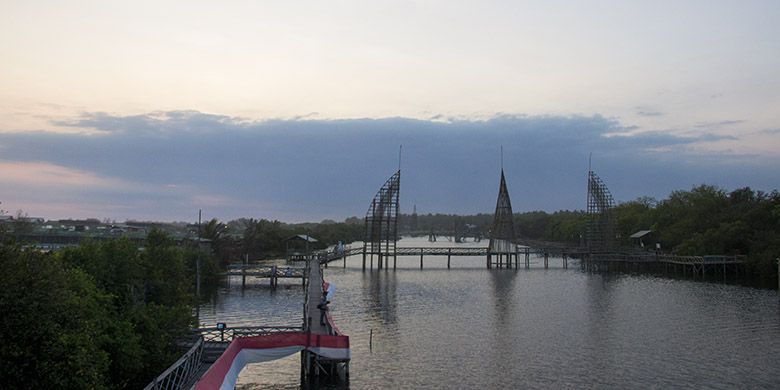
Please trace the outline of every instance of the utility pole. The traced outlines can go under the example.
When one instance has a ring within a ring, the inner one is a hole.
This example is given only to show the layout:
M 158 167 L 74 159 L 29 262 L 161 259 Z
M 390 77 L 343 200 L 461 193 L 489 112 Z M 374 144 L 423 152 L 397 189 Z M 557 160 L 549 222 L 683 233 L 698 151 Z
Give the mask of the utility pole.
M 199 209 L 198 216 L 198 235 L 197 246 L 196 269 L 196 317 L 198 328 L 200 325 L 200 303 L 201 267 L 201 216 L 203 210 Z

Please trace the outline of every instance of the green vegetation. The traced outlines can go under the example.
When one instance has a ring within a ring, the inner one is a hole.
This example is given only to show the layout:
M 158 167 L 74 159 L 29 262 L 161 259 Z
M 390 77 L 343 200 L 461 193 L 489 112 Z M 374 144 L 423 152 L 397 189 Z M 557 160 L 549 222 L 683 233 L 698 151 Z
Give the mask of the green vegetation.
M 127 239 L 84 243 L 80 246 L 49 254 L 24 249 L 14 244 L 0 245 L 0 265 L 6 271 L 1 274 L 0 309 L 4 317 L 0 335 L 0 382 L 7 388 L 63 388 L 67 389 L 142 388 L 180 356 L 181 352 L 174 342 L 187 333 L 193 323 L 192 309 L 195 251 L 177 246 L 165 233 L 153 229 L 148 235 L 145 249 L 141 251 Z
M 212 219 L 201 226 L 201 236 L 209 241 L 211 254 L 194 248 L 195 241 L 178 239 L 154 227 L 143 240 L 143 249 L 139 250 L 137 237 L 91 239 L 83 236 L 80 245 L 49 253 L 37 250 L 24 239 L 35 226 L 19 218 L 0 246 L 0 267 L 6 271 L 0 276 L 0 311 L 4 317 L 0 333 L 0 381 L 5 388 L 122 389 L 142 388 L 180 357 L 182 351 L 176 344 L 194 324 L 193 310 L 196 257 L 201 256 L 202 276 L 205 285 L 216 284 L 220 271 L 219 263 L 240 259 L 247 253 L 252 259 L 283 256 L 285 248 L 284 240 L 296 234 L 308 234 L 318 238 L 315 249 L 337 242 L 359 239 L 364 226 L 358 224 L 330 223 L 289 225 L 275 221 L 244 219 L 225 224 Z
M 210 220 L 202 226 L 201 236 L 211 241 L 212 249 L 222 264 L 232 261 L 238 261 L 247 256 L 252 260 L 260 259 L 281 258 L 285 256 L 286 246 L 285 240 L 296 235 L 303 234 L 317 238 L 317 242 L 312 244 L 312 249 L 322 249 L 339 241 L 347 243 L 362 240 L 364 232 L 363 220 L 352 219 L 339 223 L 327 220 L 317 223 L 286 224 L 278 221 L 271 221 L 263 219 L 243 218 L 226 223 L 222 223 L 215 219 Z
M 666 199 L 659 202 L 644 198 L 616 206 L 618 233 L 624 244 L 629 244 L 627 236 L 641 229 L 650 229 L 657 233 L 658 241 L 666 251 L 683 255 L 745 255 L 748 263 L 748 270 L 765 281 L 776 281 L 777 276 L 775 259 L 780 256 L 780 194 L 776 191 L 769 193 L 743 188 L 729 192 L 703 184 L 688 191 L 675 191 Z

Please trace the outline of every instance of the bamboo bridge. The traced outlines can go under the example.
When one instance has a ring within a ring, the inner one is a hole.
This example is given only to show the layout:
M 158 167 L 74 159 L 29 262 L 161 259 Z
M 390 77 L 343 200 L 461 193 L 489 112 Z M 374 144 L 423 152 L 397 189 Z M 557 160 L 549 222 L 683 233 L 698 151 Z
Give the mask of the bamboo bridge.
M 462 246 L 446 247 L 397 247 L 393 261 L 393 269 L 397 268 L 397 256 L 419 257 L 419 268 L 423 270 L 426 257 L 435 257 L 434 261 L 446 261 L 447 270 L 451 268 L 452 257 L 466 257 L 476 265 L 487 265 L 487 269 L 494 268 L 520 269 L 522 263 L 523 268 L 531 269 L 531 257 L 542 259 L 543 269 L 549 269 L 552 258 L 560 259 L 560 266 L 566 270 L 570 259 L 578 259 L 582 268 L 591 271 L 637 271 L 641 270 L 662 271 L 667 274 L 673 272 L 684 276 L 703 277 L 709 274 L 719 273 L 725 278 L 729 272 L 737 274 L 744 262 L 744 256 L 707 255 L 703 256 L 684 256 L 642 251 L 629 251 L 593 252 L 583 247 L 570 247 L 548 243 L 537 243 L 536 246 L 516 245 L 513 252 L 506 255 L 496 262 L 486 260 L 490 252 L 489 247 L 466 247 Z M 340 253 L 323 251 L 316 254 L 326 268 L 329 263 L 341 260 L 344 268 L 348 257 L 363 255 L 362 248 L 349 248 Z M 363 269 L 373 269 L 373 263 L 369 264 L 363 263 Z

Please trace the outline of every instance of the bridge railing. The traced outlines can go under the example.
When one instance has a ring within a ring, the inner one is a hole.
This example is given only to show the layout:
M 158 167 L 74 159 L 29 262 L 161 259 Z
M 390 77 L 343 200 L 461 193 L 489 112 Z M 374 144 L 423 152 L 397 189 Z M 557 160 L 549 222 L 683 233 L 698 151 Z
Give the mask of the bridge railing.
M 305 269 L 301 267 L 279 266 L 267 266 L 245 265 L 229 265 L 226 273 L 224 274 L 235 276 L 240 276 L 244 274 L 255 276 L 269 277 L 274 276 L 278 278 L 290 277 L 295 278 L 299 278 L 305 276 Z
M 166 370 L 145 387 L 144 390 L 170 390 L 182 388 L 200 368 L 202 362 L 202 358 L 204 343 L 204 338 L 200 336 L 193 346 L 179 359 Z
M 729 256 L 725 255 L 706 255 L 702 257 L 704 263 L 712 263 L 723 264 L 723 263 L 730 264 L 728 263 L 735 264 L 740 264 L 744 262 L 746 256 L 742 255 L 733 255 Z
M 303 330 L 308 332 L 311 324 L 309 320 L 310 315 L 308 311 L 309 301 L 309 285 L 311 282 L 310 278 L 308 274 L 310 272 L 309 269 L 311 259 L 307 259 L 307 266 L 304 271 L 306 275 L 304 287 L 305 295 L 304 293 L 303 314 Z
M 200 338 L 205 342 L 227 342 L 231 341 L 236 337 L 247 337 L 271 334 L 271 333 L 292 332 L 298 332 L 302 331 L 302 327 L 292 326 L 255 326 L 253 327 L 223 327 L 225 328 L 214 327 L 200 328 L 193 330 L 202 337 Z
M 455 248 L 445 247 L 398 247 L 396 250 L 396 255 L 401 256 L 430 255 L 436 255 L 445 256 L 449 254 L 452 255 L 458 255 L 462 256 L 465 255 L 482 256 L 487 255 L 488 249 L 484 247 L 459 247 Z

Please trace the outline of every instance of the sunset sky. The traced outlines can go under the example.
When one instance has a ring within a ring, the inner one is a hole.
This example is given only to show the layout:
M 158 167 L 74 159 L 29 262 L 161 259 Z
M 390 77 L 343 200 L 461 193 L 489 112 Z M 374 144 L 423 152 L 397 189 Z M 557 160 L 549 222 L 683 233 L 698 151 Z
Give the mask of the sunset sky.
M 200 207 L 206 216 L 228 219 L 244 216 L 307 222 L 363 215 L 373 194 L 397 168 L 398 145 L 403 144 L 402 211 L 468 213 L 493 211 L 498 186 L 499 150 L 503 144 L 509 190 L 516 211 L 583 209 L 588 156 L 593 153 L 593 166 L 620 202 L 646 195 L 663 198 L 673 191 L 708 182 L 728 190 L 743 186 L 770 191 L 780 186 L 780 1 L 471 1 L 317 1 L 0 1 L 0 207 L 12 214 L 20 209 L 33 216 L 193 221 Z

